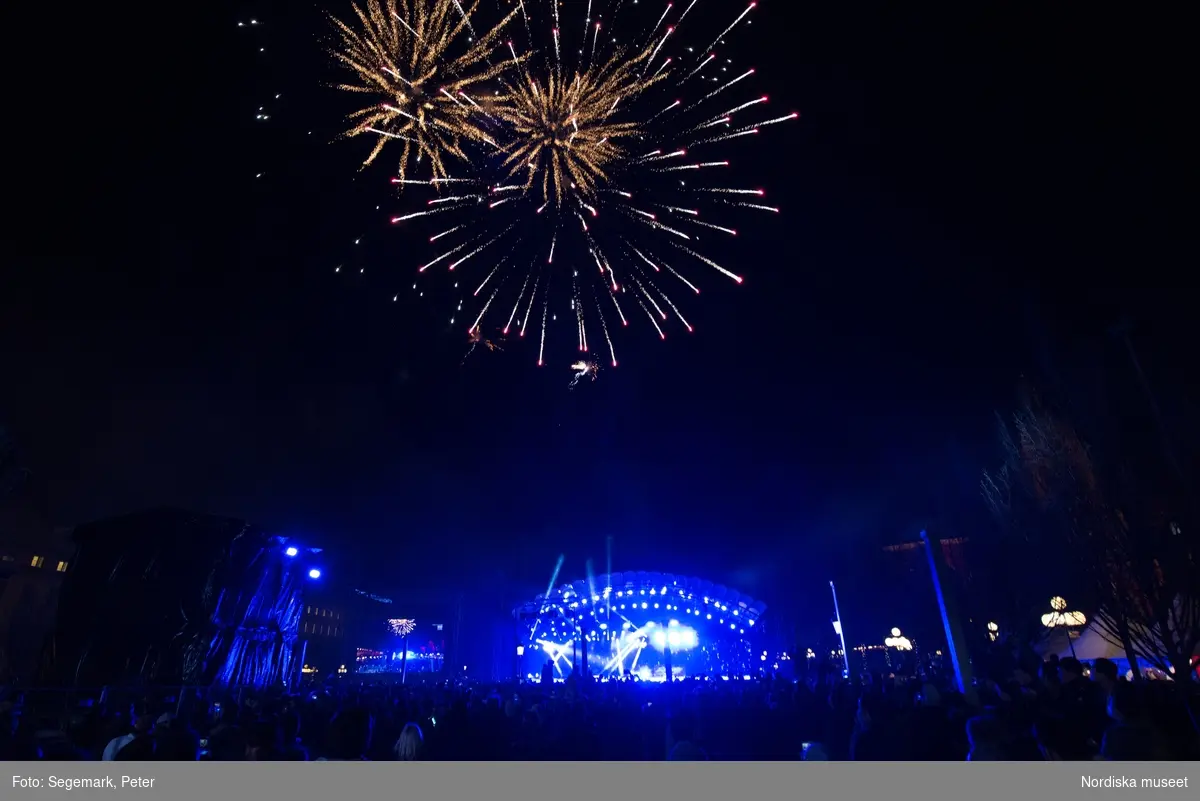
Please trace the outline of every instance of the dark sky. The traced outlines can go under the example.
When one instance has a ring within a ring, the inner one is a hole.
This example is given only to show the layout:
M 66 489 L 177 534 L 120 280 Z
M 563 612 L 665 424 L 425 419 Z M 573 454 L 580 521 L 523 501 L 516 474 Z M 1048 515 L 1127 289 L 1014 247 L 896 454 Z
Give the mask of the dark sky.
M 164 504 L 248 518 L 338 548 L 366 571 L 393 577 L 400 565 L 426 576 L 452 575 L 480 561 L 528 581 L 544 581 L 559 551 L 573 576 L 614 536 L 617 568 L 695 571 L 770 595 L 793 570 L 818 587 L 857 549 L 908 538 L 949 504 L 973 508 L 978 470 L 991 459 L 992 411 L 1012 405 L 1018 376 L 1032 366 L 1027 312 L 1062 340 L 1105 349 L 1105 328 L 1128 312 L 1165 386 L 1181 383 L 1168 343 L 1189 327 L 1176 310 L 1190 289 L 1180 210 L 1196 174 L 1178 155 L 1188 136 L 1178 90 L 1183 60 L 1170 20 L 1114 18 L 1096 4 L 796 3 L 766 0 L 745 36 L 771 99 L 803 113 L 800 124 L 775 128 L 742 158 L 785 214 L 761 222 L 737 255 L 745 286 L 712 292 L 692 308 L 698 332 L 660 342 L 644 331 L 623 339 L 621 367 L 570 393 L 565 356 L 538 371 L 528 348 L 478 356 L 462 366 L 462 331 L 446 332 L 419 303 L 390 303 L 414 247 L 374 212 L 387 171 L 357 173 L 358 145 L 330 142 L 340 109 L 317 38 L 317 10 L 291 3 L 207 3 L 182 11 L 146 6 L 73 11 L 60 52 L 77 77 L 32 98 L 30 117 L 48 121 L 38 141 L 40 186 L 28 195 L 38 241 L 10 274 L 15 290 L 0 293 L 6 370 L 2 412 L 62 525 Z M 285 95 L 267 126 L 254 121 L 255 108 L 277 91 Z M 255 16 L 267 23 L 251 37 L 234 23 Z M 722 16 L 741 2 L 712 2 Z

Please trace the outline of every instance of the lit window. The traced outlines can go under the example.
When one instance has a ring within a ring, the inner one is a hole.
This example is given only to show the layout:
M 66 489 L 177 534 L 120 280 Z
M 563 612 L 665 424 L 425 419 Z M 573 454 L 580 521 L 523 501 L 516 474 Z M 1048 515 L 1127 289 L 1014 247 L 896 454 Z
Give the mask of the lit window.
M 306 612 L 307 614 L 311 614 L 312 613 L 312 609 L 311 605 L 306 607 Z
M 34 556 L 31 561 L 31 567 L 39 568 L 43 566 L 45 561 L 44 557 L 40 556 Z
M 59 561 L 56 568 L 57 572 L 66 572 L 69 564 L 65 561 Z

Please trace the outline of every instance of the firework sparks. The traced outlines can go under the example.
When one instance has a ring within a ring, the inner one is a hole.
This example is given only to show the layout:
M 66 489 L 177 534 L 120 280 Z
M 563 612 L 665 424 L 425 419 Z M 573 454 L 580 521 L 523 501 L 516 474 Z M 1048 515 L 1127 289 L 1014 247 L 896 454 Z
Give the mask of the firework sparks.
M 573 388 L 586 378 L 595 381 L 600 368 L 599 364 L 594 361 L 580 360 L 571 364 L 570 369 L 575 373 L 568 387 Z
M 523 59 L 518 55 L 492 63 L 489 58 L 504 28 L 517 12 L 515 8 L 495 27 L 478 36 L 471 34 L 469 19 L 479 0 L 465 13 L 455 0 L 368 0 L 354 7 L 355 22 L 333 21 L 339 41 L 331 56 L 352 74 L 352 79 L 338 86 L 344 91 L 371 96 L 372 103 L 350 114 L 351 128 L 344 134 L 349 137 L 369 135 L 377 139 L 363 166 L 373 163 L 390 140 L 404 143 L 398 171 L 402 183 L 410 164 L 427 159 L 435 178 L 446 178 L 446 157 L 467 161 L 469 157 L 463 148 L 465 142 L 495 144 L 482 127 L 489 111 L 469 97 Z
M 388 619 L 387 624 L 388 628 L 393 635 L 403 637 L 407 636 L 415 630 L 416 622 L 414 619 Z
M 469 348 L 463 358 L 463 364 L 472 355 L 477 347 L 483 347 L 492 352 L 501 351 L 503 350 L 496 341 L 490 340 L 484 337 L 482 332 L 477 326 L 473 326 L 468 333 Z
M 600 184 L 607 180 L 607 166 L 626 158 L 624 142 L 645 133 L 636 121 L 612 121 L 612 112 L 621 99 L 637 97 L 660 80 L 662 76 L 638 77 L 639 68 L 649 60 L 651 51 L 645 50 L 632 58 L 624 51 L 617 51 L 606 61 L 566 78 L 557 67 L 543 80 L 526 72 L 520 84 L 511 88 L 508 100 L 497 113 L 511 128 L 512 143 L 505 148 L 508 155 L 504 163 L 512 176 L 526 172 L 526 190 L 540 180 L 543 199 L 549 201 L 551 197 L 561 206 L 567 193 L 573 189 L 585 197 L 593 197 Z

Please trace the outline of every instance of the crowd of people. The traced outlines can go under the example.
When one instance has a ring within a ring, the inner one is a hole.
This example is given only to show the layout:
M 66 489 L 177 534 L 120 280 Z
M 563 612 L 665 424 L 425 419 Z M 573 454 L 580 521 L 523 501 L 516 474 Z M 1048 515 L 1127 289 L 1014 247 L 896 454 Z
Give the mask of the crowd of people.
M 685 680 L 665 684 L 632 680 L 602 682 L 570 676 L 564 683 L 484 685 L 448 680 L 402 685 L 362 685 L 349 681 L 305 688 L 302 692 L 231 695 L 218 702 L 196 695 L 84 706 L 63 721 L 37 716 L 15 694 L 0 698 L 0 760 L 249 760 L 253 761 L 358 760 L 937 760 L 1188 760 L 1200 758 L 1192 683 L 1126 681 L 1106 659 L 1087 666 L 1070 658 L 1013 666 L 962 694 L 931 676 L 907 678 L 867 674 L 852 682 L 835 673 L 818 673 L 805 679 Z

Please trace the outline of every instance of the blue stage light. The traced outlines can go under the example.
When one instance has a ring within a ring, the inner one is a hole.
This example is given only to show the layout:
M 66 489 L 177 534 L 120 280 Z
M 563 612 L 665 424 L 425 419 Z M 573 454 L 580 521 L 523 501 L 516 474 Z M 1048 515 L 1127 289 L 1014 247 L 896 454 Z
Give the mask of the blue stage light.
M 295 547 L 288 547 L 285 552 L 288 557 L 294 557 L 298 555 L 298 549 Z
M 321 570 L 314 568 L 309 571 L 308 575 L 312 579 L 319 579 L 321 576 Z

